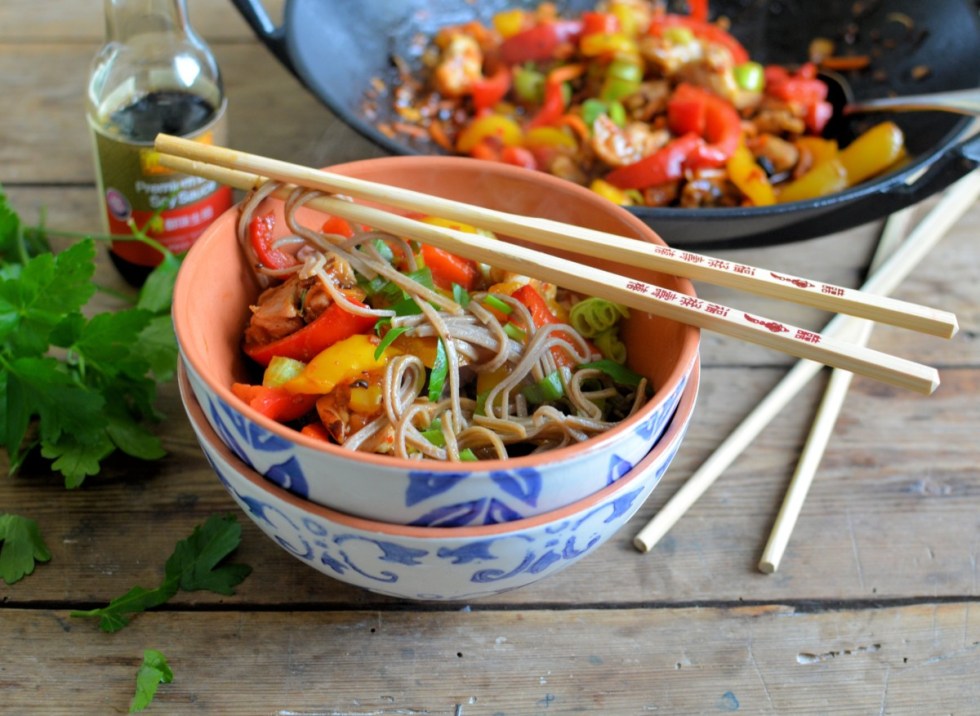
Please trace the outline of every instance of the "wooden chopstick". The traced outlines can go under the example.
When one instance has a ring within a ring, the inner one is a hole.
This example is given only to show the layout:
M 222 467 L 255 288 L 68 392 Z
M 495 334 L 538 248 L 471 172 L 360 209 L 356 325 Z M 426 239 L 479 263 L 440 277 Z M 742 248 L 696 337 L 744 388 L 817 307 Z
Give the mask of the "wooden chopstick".
M 854 374 L 840 369 L 833 369 L 829 379 L 781 506 L 758 564 L 758 569 L 764 573 L 774 573 L 779 566 L 829 441 L 848 392 Z M 890 216 L 885 222 L 868 271 L 873 274 L 903 241 L 914 207 L 908 207 Z M 869 340 L 873 330 L 873 322 L 856 318 L 851 324 L 854 329 L 851 342 L 864 346 Z
M 257 174 L 284 182 L 367 200 L 475 225 L 544 246 L 587 255 L 599 255 L 614 261 L 794 302 L 837 313 L 846 313 L 946 338 L 953 336 L 958 328 L 956 317 L 951 313 L 895 299 L 726 260 L 654 245 L 600 231 L 535 217 L 522 216 L 467 204 L 410 190 L 340 175 L 286 162 L 166 135 L 157 135 L 156 146 L 158 151 Z
M 666 289 L 622 275 L 598 269 L 510 243 L 421 222 L 380 209 L 328 196 L 320 196 L 307 203 L 311 207 L 352 221 L 421 241 L 483 263 L 545 280 L 575 291 L 783 352 L 854 372 L 886 383 L 925 394 L 933 392 L 939 383 L 938 372 L 931 367 L 864 347 L 855 347 L 817 333 Z M 226 167 L 162 153 L 159 158 L 161 164 L 185 173 L 207 177 L 224 184 L 248 190 L 266 178 Z M 286 199 L 293 187 L 283 187 L 275 195 Z
M 808 360 L 800 360 L 786 375 L 756 406 L 646 525 L 633 538 L 634 545 L 640 552 L 648 552 L 665 535 L 776 416 L 822 368 L 821 364 Z M 886 294 L 894 290 L 923 258 L 928 255 L 945 234 L 980 197 L 980 170 L 975 170 L 955 184 L 920 223 L 909 237 L 866 281 L 861 289 Z M 839 314 L 826 325 L 823 335 L 842 336 L 853 330 L 854 323 L 859 320 Z

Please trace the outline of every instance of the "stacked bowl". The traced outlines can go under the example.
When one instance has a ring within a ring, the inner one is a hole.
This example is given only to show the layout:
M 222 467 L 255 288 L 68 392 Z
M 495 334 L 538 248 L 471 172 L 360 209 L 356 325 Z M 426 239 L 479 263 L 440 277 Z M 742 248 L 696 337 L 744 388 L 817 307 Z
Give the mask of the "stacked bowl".
M 638 412 L 609 431 L 578 444 L 528 456 L 471 463 L 438 463 L 355 452 L 305 436 L 258 413 L 232 394 L 232 383 L 247 380 L 248 369 L 240 345 L 250 309 L 260 290 L 236 237 L 234 208 L 214 222 L 186 256 L 175 286 L 173 316 L 181 357 L 181 396 L 199 442 L 222 482 L 250 518 L 283 548 L 327 575 L 376 592 L 412 599 L 471 599 L 528 584 L 571 564 L 603 543 L 639 509 L 676 453 L 692 414 L 697 392 L 699 332 L 694 328 L 634 310 L 621 329 L 630 368 L 649 379 L 655 394 Z M 547 218 L 660 244 L 662 240 L 638 219 L 590 191 L 543 174 L 504 165 L 450 157 L 389 157 L 332 167 L 329 171 L 513 213 Z M 681 293 L 694 294 L 689 281 L 672 276 L 568 254 L 572 258 Z

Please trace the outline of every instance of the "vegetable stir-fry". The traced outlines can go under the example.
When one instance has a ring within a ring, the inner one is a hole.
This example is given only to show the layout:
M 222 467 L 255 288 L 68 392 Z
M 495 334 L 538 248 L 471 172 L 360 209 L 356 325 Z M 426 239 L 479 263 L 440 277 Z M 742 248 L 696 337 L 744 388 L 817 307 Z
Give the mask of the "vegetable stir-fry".
M 845 149 L 820 136 L 832 114 L 826 88 L 811 61 L 796 68 L 760 65 L 720 22 L 709 22 L 707 1 L 689 2 L 689 15 L 672 14 L 652 0 L 603 0 L 594 9 L 572 18 L 561 17 L 547 1 L 534 10 L 511 9 L 494 15 L 491 27 L 475 21 L 441 29 L 423 56 L 425 71 L 420 77 L 403 68 L 400 85 L 393 89 L 394 107 L 401 120 L 383 130 L 427 137 L 447 151 L 542 170 L 586 186 L 621 205 L 701 207 L 758 206 L 817 197 L 849 187 L 889 168 L 904 157 L 904 139 L 898 126 L 886 121 Z

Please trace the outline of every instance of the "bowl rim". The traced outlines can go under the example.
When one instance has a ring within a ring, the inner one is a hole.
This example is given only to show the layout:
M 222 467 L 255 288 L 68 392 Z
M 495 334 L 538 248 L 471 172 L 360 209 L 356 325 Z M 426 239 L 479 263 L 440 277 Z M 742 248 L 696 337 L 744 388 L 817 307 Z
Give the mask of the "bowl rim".
M 189 273 L 182 267 L 177 276 L 173 293 L 172 318 L 181 353 L 193 371 L 224 403 L 232 405 L 252 422 L 270 433 L 315 453 L 359 464 L 369 464 L 384 470 L 415 470 L 418 462 L 392 456 L 348 451 L 339 446 L 314 439 L 257 412 L 234 395 L 229 386 L 213 383 L 206 378 L 208 366 L 186 346 L 194 344 L 181 340 L 185 323 L 180 317 L 194 305 L 193 300 L 183 300 Z M 609 202 L 586 188 L 550 175 L 505 164 L 455 156 L 387 156 L 353 161 L 324 167 L 326 171 L 341 173 L 356 172 L 361 168 L 384 164 L 423 165 L 426 171 L 439 171 L 439 167 L 469 166 L 481 173 L 498 174 L 508 178 L 542 184 L 558 194 L 570 194 L 572 199 L 589 202 L 612 212 L 633 231 L 632 238 L 666 246 L 666 242 L 651 227 L 623 208 Z M 635 414 L 611 428 L 585 441 L 539 453 L 512 458 L 488 460 L 472 464 L 484 471 L 502 471 L 537 468 L 547 463 L 566 461 L 575 455 L 601 450 L 650 416 L 684 379 L 698 358 L 700 347 L 700 328 L 685 324 L 677 362 L 653 397 Z M 208 243 L 224 223 L 235 223 L 237 203 L 215 220 L 189 250 L 185 263 L 199 247 Z M 460 473 L 459 464 L 434 462 L 425 466 L 428 473 Z M 697 295 L 690 279 L 676 276 L 681 292 L 693 296 Z
M 682 438 L 692 417 L 700 385 L 700 359 L 697 359 L 676 410 L 662 437 L 646 456 L 622 477 L 598 491 L 560 508 L 522 519 L 488 525 L 449 527 L 430 527 L 393 524 L 350 515 L 302 498 L 269 481 L 238 458 L 218 436 L 207 420 L 202 407 L 192 392 L 184 366 L 178 363 L 177 378 L 180 395 L 189 421 L 199 439 L 205 441 L 236 473 L 254 486 L 306 514 L 310 514 L 336 524 L 366 532 L 417 539 L 480 538 L 499 536 L 534 528 L 571 518 L 641 480 L 662 454 Z

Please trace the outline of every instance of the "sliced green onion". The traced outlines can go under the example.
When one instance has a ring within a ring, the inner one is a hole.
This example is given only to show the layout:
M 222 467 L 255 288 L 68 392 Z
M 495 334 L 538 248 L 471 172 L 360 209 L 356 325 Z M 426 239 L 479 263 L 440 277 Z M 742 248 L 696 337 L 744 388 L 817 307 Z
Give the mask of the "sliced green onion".
M 546 376 L 536 383 L 526 387 L 521 391 L 527 402 L 533 405 L 539 405 L 554 402 L 558 400 L 564 396 L 564 388 L 559 371 L 554 371 Z
M 274 356 L 267 366 L 263 374 L 262 385 L 266 387 L 278 387 L 299 375 L 306 368 L 306 363 L 298 360 L 282 356 Z
M 441 397 L 448 374 L 448 361 L 446 351 L 441 337 L 437 343 L 437 349 L 434 364 L 430 372 L 429 381 L 428 397 L 429 401 L 434 403 L 438 401 Z
M 445 447 L 445 437 L 441 428 L 441 422 L 437 419 L 430 423 L 430 427 L 420 433 L 423 437 L 432 444 L 437 447 Z
M 629 316 L 629 311 L 625 307 L 605 299 L 590 297 L 578 302 L 570 309 L 569 316 L 570 324 L 584 337 L 590 338 L 611 328 L 618 323 L 620 319 Z
M 602 359 L 590 363 L 584 364 L 579 366 L 578 370 L 591 369 L 595 369 L 601 371 L 612 379 L 615 383 L 626 386 L 633 387 L 638 387 L 644 377 L 629 368 L 614 361 L 609 359 Z
M 452 283 L 452 292 L 454 301 L 459 304 L 462 308 L 466 308 L 469 304 L 470 300 L 470 296 L 466 289 L 456 283 Z
M 510 315 L 513 310 L 511 306 L 493 294 L 489 294 L 484 297 L 483 302 L 484 305 L 506 315 Z
M 695 35 L 691 29 L 684 27 L 669 27 L 663 32 L 663 36 L 670 44 L 677 45 L 684 45 L 689 44 L 695 40 Z
M 510 322 L 503 325 L 504 332 L 512 339 L 519 342 L 524 342 L 526 338 L 527 332 Z
M 540 103 L 543 97 L 546 78 L 544 74 L 530 67 L 525 66 L 516 68 L 513 77 L 513 85 L 515 94 L 521 101 L 529 103 Z
M 625 125 L 627 117 L 625 109 L 619 101 L 611 101 L 609 105 L 609 117 L 616 125 L 621 127 Z M 620 95 L 621 97 L 626 95 Z
M 611 328 L 593 337 L 593 342 L 604 357 L 614 361 L 620 365 L 625 364 L 627 353 L 626 345 L 619 338 L 617 328 Z
M 591 129 L 595 121 L 602 115 L 607 113 L 607 106 L 605 102 L 594 98 L 589 98 L 582 103 L 582 118 L 586 125 Z
M 760 92 L 764 87 L 765 82 L 763 66 L 757 62 L 749 61 L 736 66 L 733 70 L 733 75 L 737 85 L 744 90 L 752 92 Z
M 382 338 L 375 351 L 374 358 L 376 361 L 380 359 L 385 350 L 402 334 L 409 330 L 409 327 L 405 326 L 397 326 L 389 329 Z
M 464 450 L 460 451 L 459 456 L 460 461 L 473 462 L 479 461 L 477 457 L 471 448 L 465 448 Z

